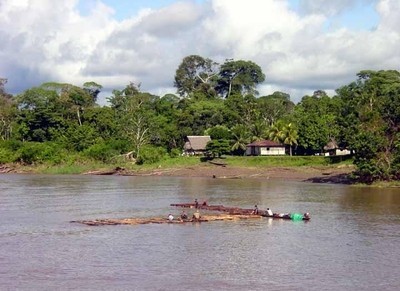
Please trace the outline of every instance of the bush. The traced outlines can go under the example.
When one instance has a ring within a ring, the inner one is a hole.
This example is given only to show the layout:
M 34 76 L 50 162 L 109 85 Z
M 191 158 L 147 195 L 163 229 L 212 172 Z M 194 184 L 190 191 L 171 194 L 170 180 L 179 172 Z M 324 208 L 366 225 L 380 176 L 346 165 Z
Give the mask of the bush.
M 150 146 L 146 146 L 141 149 L 140 155 L 137 159 L 137 164 L 141 165 L 147 163 L 145 164 L 150 164 L 158 162 L 165 158 L 167 155 L 167 151 L 164 149 L 166 148 Z
M 79 151 L 83 151 L 91 146 L 96 143 L 96 141 L 100 138 L 93 128 L 87 125 L 80 126 L 72 126 L 68 128 L 63 137 L 58 140 L 63 143 L 68 150 Z
M 22 145 L 19 149 L 16 154 L 15 161 L 19 161 L 26 164 L 31 164 L 38 163 L 49 162 L 53 164 L 58 164 L 62 162 L 67 154 L 64 149 L 57 144 L 48 142 L 44 143 L 36 142 L 27 142 L 22 144 Z
M 171 158 L 175 158 L 181 156 L 182 152 L 182 150 L 175 148 L 171 150 L 169 154 L 169 155 Z
M 231 149 L 230 142 L 229 140 L 212 140 L 207 143 L 206 148 L 207 151 L 212 154 L 213 157 L 217 156 L 220 157 L 224 154 L 229 154 Z
M 4 141 L 0 142 L 0 148 L 3 148 L 12 151 L 17 151 L 23 144 L 23 142 L 14 140 L 10 140 L 8 141 Z
M 92 159 L 104 162 L 108 162 L 115 156 L 119 154 L 119 153 L 120 152 L 113 148 L 110 144 L 102 143 L 98 143 L 91 146 L 83 152 L 84 156 L 85 156 Z
M 127 140 L 109 140 L 106 142 L 112 149 L 116 150 L 119 154 L 126 153 L 130 151 L 131 151 L 132 143 Z
M 17 158 L 16 151 L 21 147 L 22 143 L 23 142 L 11 141 L 1 141 L 0 144 L 0 164 L 15 162 Z
M 15 156 L 12 151 L 9 150 L 5 148 L 0 148 L 0 164 L 10 163 L 14 161 L 15 157 Z

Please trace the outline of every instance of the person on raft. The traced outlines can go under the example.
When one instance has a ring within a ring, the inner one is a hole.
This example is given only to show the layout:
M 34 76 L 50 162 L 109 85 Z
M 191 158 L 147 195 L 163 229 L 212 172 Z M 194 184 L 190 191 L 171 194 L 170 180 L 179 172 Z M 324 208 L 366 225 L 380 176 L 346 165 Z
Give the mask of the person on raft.
M 271 209 L 269 208 L 267 208 L 266 212 L 268 216 L 273 216 L 273 213 Z
M 198 208 L 199 207 L 199 203 L 197 199 L 195 199 L 195 208 Z
M 258 206 L 256 205 L 255 204 L 254 211 L 253 209 L 252 214 L 256 214 L 255 215 L 259 214 Z
M 199 210 L 196 210 L 196 212 L 194 212 L 192 217 L 193 221 L 199 221 L 201 217 Z
M 180 217 L 183 221 L 184 220 L 188 219 L 188 217 L 185 211 L 183 210 Z
M 168 215 L 168 219 L 171 223 L 172 222 L 174 218 L 172 214 L 170 214 Z

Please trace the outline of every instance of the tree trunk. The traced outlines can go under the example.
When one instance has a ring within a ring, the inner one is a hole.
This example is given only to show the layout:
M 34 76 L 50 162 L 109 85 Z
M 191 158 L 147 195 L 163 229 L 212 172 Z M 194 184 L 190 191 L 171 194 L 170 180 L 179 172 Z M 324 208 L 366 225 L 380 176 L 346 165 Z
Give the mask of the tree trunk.
M 77 108 L 77 114 L 79 125 L 82 126 L 82 124 L 80 116 L 79 108 Z

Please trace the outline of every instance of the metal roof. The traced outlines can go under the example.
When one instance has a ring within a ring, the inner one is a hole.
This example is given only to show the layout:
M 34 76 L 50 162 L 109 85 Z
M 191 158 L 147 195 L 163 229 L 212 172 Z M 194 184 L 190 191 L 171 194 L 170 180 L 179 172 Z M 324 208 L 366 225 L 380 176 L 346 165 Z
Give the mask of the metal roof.
M 259 141 L 256 141 L 252 143 L 245 145 L 248 147 L 284 147 L 284 145 L 270 140 L 263 140 Z

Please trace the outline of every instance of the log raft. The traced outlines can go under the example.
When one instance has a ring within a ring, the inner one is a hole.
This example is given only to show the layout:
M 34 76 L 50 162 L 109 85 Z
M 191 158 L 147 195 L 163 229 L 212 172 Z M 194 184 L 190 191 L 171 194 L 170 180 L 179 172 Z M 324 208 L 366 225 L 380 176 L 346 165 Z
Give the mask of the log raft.
M 117 225 L 128 225 L 151 224 L 175 224 L 196 223 L 216 221 L 236 221 L 246 219 L 260 219 L 263 217 L 260 215 L 239 215 L 223 214 L 218 215 L 203 215 L 199 220 L 193 219 L 175 219 L 170 222 L 167 218 L 161 217 L 139 218 L 110 219 L 81 220 L 71 221 L 71 223 L 78 223 L 87 225 L 92 226 Z
M 196 208 L 196 203 L 180 203 L 178 204 L 171 204 L 169 205 L 174 207 L 191 208 L 195 208 L 205 210 L 215 211 L 222 212 L 226 212 L 232 215 L 250 215 L 253 213 L 254 209 L 243 208 L 235 207 L 228 207 L 221 205 L 209 205 L 205 203 L 199 203 Z M 265 215 L 266 211 L 262 210 L 258 210 L 258 214 L 261 215 Z

